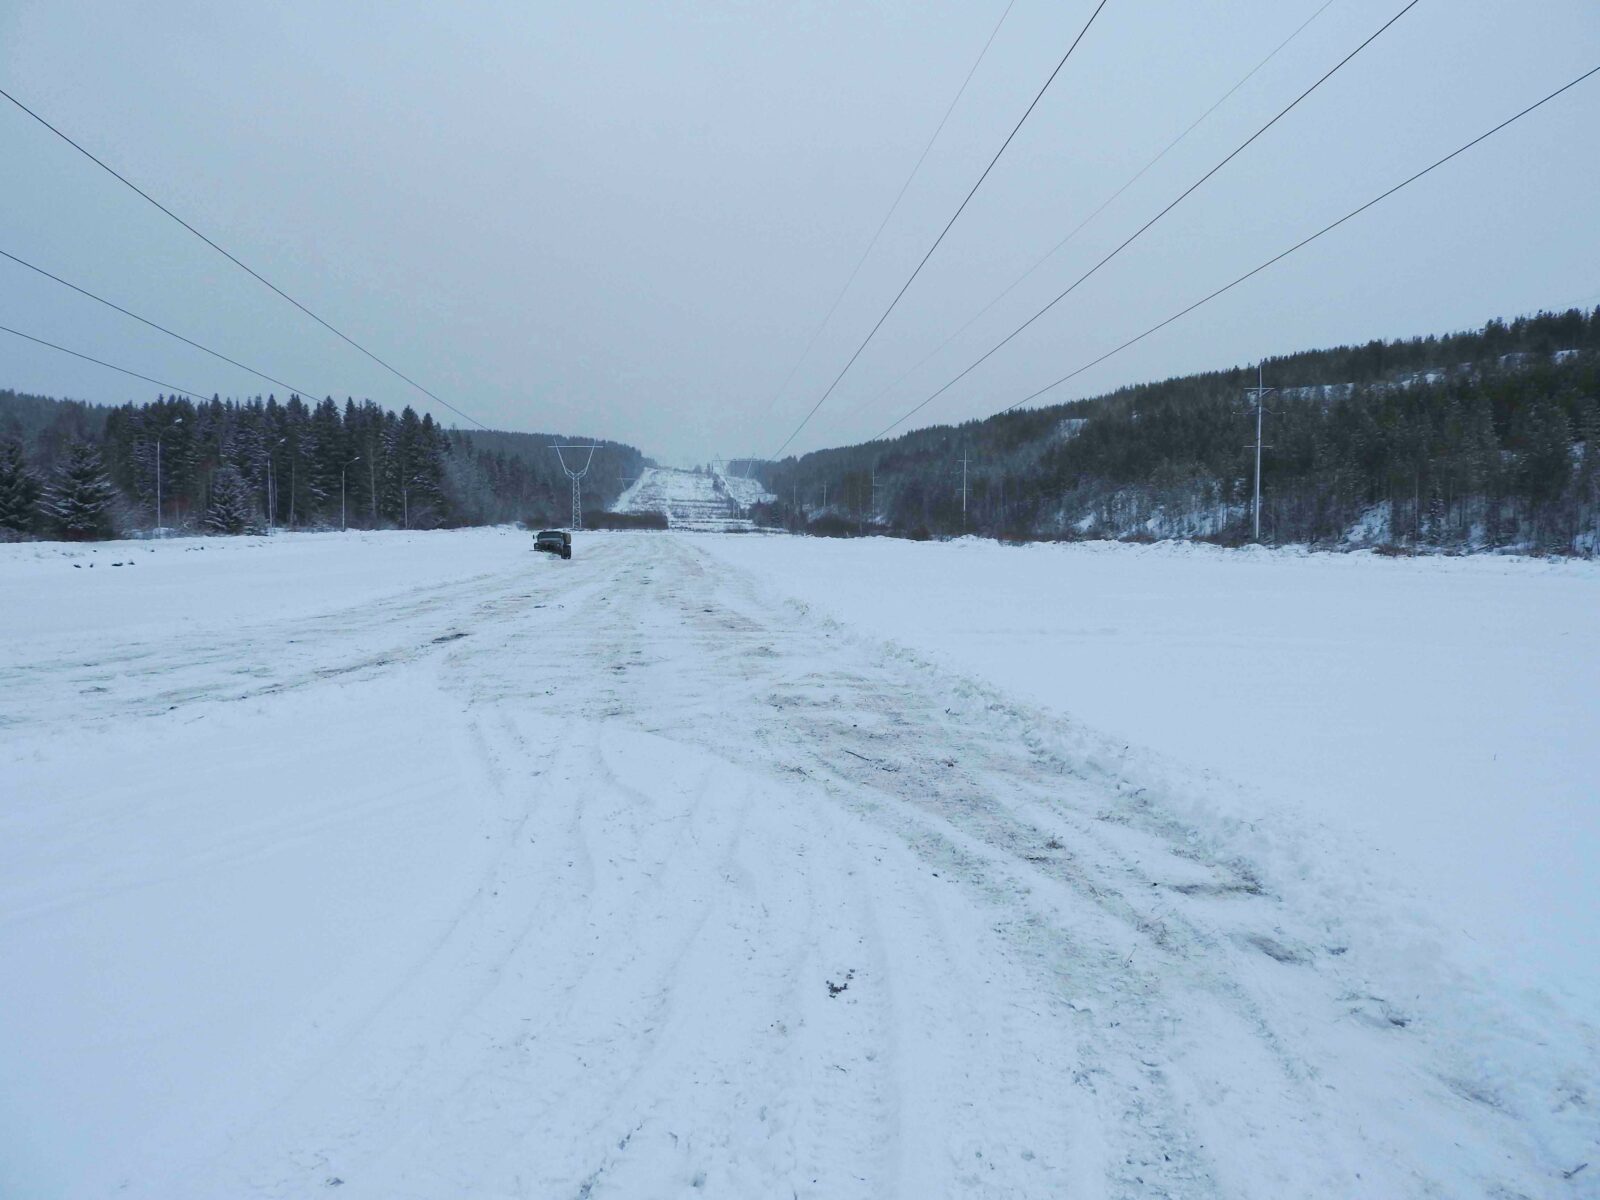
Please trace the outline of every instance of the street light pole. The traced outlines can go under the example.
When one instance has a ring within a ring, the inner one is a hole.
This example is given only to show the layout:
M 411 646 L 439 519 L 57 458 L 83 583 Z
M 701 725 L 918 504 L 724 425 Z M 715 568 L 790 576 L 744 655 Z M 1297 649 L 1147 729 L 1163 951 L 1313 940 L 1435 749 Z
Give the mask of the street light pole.
M 162 439 L 165 433 L 182 423 L 182 417 L 175 419 L 157 435 L 156 442 L 157 453 L 156 474 L 157 526 L 157 538 L 164 538 L 162 480 Z
M 348 467 L 360 461 L 362 457 L 358 456 L 345 463 L 341 470 L 341 531 L 345 531 L 347 527 L 346 522 L 346 475 Z
M 267 501 L 268 531 L 269 537 L 274 531 L 275 509 L 276 500 L 274 459 L 276 447 L 286 443 L 287 438 L 279 438 L 276 442 L 270 443 L 268 455 L 267 488 Z

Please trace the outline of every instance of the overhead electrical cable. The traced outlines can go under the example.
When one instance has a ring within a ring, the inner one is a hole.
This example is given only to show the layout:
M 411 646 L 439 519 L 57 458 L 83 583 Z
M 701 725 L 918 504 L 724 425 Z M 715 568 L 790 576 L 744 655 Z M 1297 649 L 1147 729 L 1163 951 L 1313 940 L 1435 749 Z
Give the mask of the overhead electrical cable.
M 965 77 L 881 221 L 828 310 L 809 338 L 803 350 L 759 417 L 757 424 L 763 423 L 786 391 L 850 289 L 896 211 L 935 143 L 941 134 L 1013 7 L 1016 0 L 1008 0 L 1006 7 Z
M 132 319 L 261 379 L 287 389 L 290 393 L 315 399 L 316 393 L 287 383 L 225 355 L 64 279 L 1 248 L 0 256 L 9 260 Z
M 1095 274 L 1221 170 L 1371 44 L 1421 1 L 1410 0 L 1401 9 L 1244 141 L 1070 285 L 936 391 L 917 404 L 875 436 L 881 438 L 927 406 L 1028 328 Z
M 448 410 L 486 430 L 490 427 L 434 393 L 350 337 L 256 271 L 109 165 L 10 93 L 0 87 L 0 97 L 3 97 L 113 177 L 238 267 L 323 327 L 393 375 Z
M 877 333 L 978 190 L 1082 40 L 1109 0 L 1101 0 L 1042 86 L 956 210 L 878 320 L 835 378 L 795 429 L 771 457 L 775 460 L 804 428 L 829 397 Z
M 6 326 L 0 325 L 0 331 L 54 350 L 167 389 L 171 392 L 198 400 L 204 400 L 204 393 L 180 387 L 74 350 Z
M 1182 131 L 1024 272 L 963 324 L 898 377 L 843 418 L 847 422 L 870 408 L 914 373 L 989 312 L 1058 253 L 1086 227 L 1154 167 L 1258 73 L 1331 6 L 1336 0 L 1326 0 L 1302 23 Z
M 1278 254 L 1139 334 L 1042 388 L 999 410 L 997 414 L 1011 411 L 1033 400 L 1166 327 L 1284 259 L 1417 181 L 1583 82 L 1600 73 L 1600 66 L 1596 66 L 1376 196 Z

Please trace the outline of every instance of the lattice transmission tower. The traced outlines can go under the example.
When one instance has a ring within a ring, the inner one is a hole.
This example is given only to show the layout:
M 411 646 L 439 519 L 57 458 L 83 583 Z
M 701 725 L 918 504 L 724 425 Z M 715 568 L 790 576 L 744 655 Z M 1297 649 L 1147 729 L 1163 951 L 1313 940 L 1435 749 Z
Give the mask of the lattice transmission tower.
M 571 528 L 575 531 L 582 529 L 581 490 L 581 481 L 589 469 L 595 451 L 601 447 L 597 445 L 562 445 L 558 444 L 551 447 L 557 454 L 563 471 L 572 482 L 572 517 Z M 575 462 L 577 453 L 584 452 L 583 466 L 576 469 L 565 462 L 564 452 L 575 452 Z

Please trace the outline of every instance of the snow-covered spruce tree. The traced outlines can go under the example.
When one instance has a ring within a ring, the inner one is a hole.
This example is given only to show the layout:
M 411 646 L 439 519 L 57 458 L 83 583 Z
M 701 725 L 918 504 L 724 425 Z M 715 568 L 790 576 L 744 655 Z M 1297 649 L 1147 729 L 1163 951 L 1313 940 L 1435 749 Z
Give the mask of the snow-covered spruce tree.
M 321 520 L 331 524 L 336 523 L 340 518 L 341 474 L 352 456 L 347 448 L 348 439 L 340 421 L 339 410 L 331 398 L 324 398 L 313 410 L 310 422 L 311 437 L 309 443 L 312 450 L 308 464 L 309 490 L 317 505 Z
M 66 460 L 58 470 L 55 481 L 46 498 L 45 510 L 63 536 L 70 540 L 85 540 L 109 537 L 113 533 L 111 512 L 115 491 L 105 471 L 100 453 L 92 444 L 79 441 L 70 446 Z
M 216 470 L 211 479 L 210 502 L 204 520 L 204 527 L 211 532 L 230 535 L 248 533 L 255 523 L 254 504 L 250 488 L 237 468 L 226 464 Z
M 0 538 L 25 535 L 34 530 L 38 514 L 38 504 L 42 491 L 39 480 L 29 469 L 23 455 L 20 441 L 14 438 L 0 439 Z

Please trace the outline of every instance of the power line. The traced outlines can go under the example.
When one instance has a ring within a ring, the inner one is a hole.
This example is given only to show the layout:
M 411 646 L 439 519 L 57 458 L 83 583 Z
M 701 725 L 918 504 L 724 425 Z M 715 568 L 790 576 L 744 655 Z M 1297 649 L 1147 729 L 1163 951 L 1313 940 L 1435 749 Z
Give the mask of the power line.
M 317 393 L 296 387 L 227 356 L 64 279 L 1 248 L 0 256 L 11 261 L 132 319 L 259 378 L 286 389 L 292 394 L 315 397 Z
M 1412 184 L 1588 79 L 1600 73 L 1600 66 L 1596 66 L 1398 183 L 1283 251 L 1155 325 L 1043 387 L 998 411 L 995 415 L 1013 411 L 1141 341 L 1236 287 Z
M 344 333 L 267 279 L 88 150 L 72 138 L 1 87 L 0 95 L 83 155 L 95 164 L 241 269 L 323 327 L 398 378 L 445 408 L 486 430 L 491 428 L 435 394 Z
M 1420 0 L 1410 0 L 1400 10 L 1243 142 L 1069 286 L 945 384 L 884 429 L 873 440 L 883 437 L 945 392 L 1020 334 L 1118 255 L 1265 133 L 1412 9 Z
M 763 424 L 809 355 L 819 337 L 830 321 L 870 255 L 956 107 L 1014 5 L 1015 0 L 1008 0 L 1006 7 L 931 136 L 928 140 L 889 208 L 824 317 L 812 333 L 801 354 L 789 371 L 758 419 L 757 424 Z
M 0 332 L 8 333 L 31 342 L 150 383 L 196 400 L 204 400 L 203 393 L 180 387 L 48 341 L 6 326 L 0 325 Z
M 1322 4 L 1293 31 L 1182 131 L 1016 279 L 963 324 L 897 378 L 848 414 L 845 420 L 852 420 L 896 388 L 990 311 L 1058 253 L 1086 227 L 1153 168 L 1270 62 L 1333 4 L 1336 0 L 1323 0 Z
M 1109 0 L 1101 0 L 1096 8 L 988 164 L 962 202 L 879 319 L 826 390 L 800 423 L 771 456 L 776 460 L 805 427 L 838 385 L 882 326 L 984 181 L 1084 37 Z

